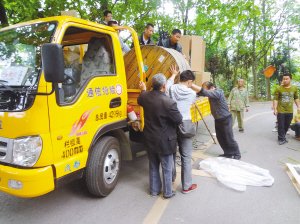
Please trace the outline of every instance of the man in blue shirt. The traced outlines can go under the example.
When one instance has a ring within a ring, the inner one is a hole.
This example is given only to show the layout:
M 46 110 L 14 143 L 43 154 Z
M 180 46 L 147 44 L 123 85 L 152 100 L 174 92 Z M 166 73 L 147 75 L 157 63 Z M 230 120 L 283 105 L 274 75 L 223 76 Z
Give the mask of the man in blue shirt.
M 235 140 L 233 135 L 232 124 L 232 116 L 227 105 L 227 101 L 226 100 L 223 92 L 221 89 L 217 89 L 213 83 L 208 81 L 203 83 L 202 88 L 194 84 L 192 85 L 192 89 L 196 91 L 199 95 L 208 97 L 210 104 L 212 114 L 215 120 L 215 126 L 216 136 L 220 145 L 224 152 L 224 154 L 219 156 L 225 157 L 239 160 L 241 157 L 238 144 Z

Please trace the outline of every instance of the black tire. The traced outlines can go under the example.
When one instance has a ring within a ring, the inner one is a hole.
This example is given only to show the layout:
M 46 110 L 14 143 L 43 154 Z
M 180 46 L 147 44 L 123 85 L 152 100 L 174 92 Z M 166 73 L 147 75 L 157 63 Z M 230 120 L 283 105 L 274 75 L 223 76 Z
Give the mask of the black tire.
M 98 197 L 104 197 L 111 193 L 115 187 L 117 183 L 119 176 L 121 164 L 120 153 L 120 148 L 118 140 L 116 138 L 109 136 L 105 136 L 98 141 L 90 153 L 89 160 L 86 169 L 86 184 L 89 192 L 94 195 Z

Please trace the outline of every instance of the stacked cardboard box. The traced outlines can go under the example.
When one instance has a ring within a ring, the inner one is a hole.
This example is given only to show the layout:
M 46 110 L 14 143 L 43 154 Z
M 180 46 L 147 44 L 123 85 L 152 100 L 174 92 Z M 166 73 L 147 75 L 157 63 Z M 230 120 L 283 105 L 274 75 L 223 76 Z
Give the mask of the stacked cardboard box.
M 195 84 L 201 86 L 202 84 L 203 83 L 207 81 L 210 81 L 211 79 L 211 73 L 209 72 L 199 72 L 195 71 L 194 73 L 196 77 L 195 82 Z
M 80 18 L 79 12 L 75 10 L 70 10 L 68 11 L 61 11 L 61 15 L 64 16 L 71 16 L 75 17 Z
M 183 49 L 183 53 L 186 57 L 190 64 L 191 68 L 195 73 L 196 78 L 195 82 L 197 85 L 201 85 L 202 83 L 206 81 L 210 81 L 210 76 L 211 76 L 209 72 L 204 72 L 205 68 L 205 42 L 201 37 L 192 35 L 193 36 L 187 35 L 183 35 L 180 40 L 180 44 L 181 44 Z

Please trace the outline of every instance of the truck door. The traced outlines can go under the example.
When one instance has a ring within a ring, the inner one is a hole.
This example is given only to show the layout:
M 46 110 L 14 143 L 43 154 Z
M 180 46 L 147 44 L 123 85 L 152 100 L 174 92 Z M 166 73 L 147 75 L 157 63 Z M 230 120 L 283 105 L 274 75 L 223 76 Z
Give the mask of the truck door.
M 78 170 L 85 167 L 88 155 L 88 150 L 94 137 L 99 130 L 106 125 L 123 121 L 126 119 L 126 107 L 127 99 L 123 57 L 118 37 L 116 32 L 103 29 L 80 25 L 72 24 L 68 24 L 63 30 L 61 38 L 61 44 L 63 45 L 65 69 L 65 81 L 57 87 L 55 93 L 49 97 L 49 111 L 51 135 L 54 151 L 56 172 L 57 178 Z

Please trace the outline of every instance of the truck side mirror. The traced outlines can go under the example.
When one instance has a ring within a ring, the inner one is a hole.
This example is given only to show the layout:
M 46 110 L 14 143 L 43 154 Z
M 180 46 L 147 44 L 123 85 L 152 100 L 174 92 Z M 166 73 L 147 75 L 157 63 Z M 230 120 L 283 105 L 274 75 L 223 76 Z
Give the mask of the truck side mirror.
M 64 80 L 64 59 L 62 45 L 57 44 L 53 43 L 47 43 L 42 46 L 42 52 L 41 50 L 42 56 L 42 63 L 45 79 L 47 82 L 58 83 L 62 83 Z

